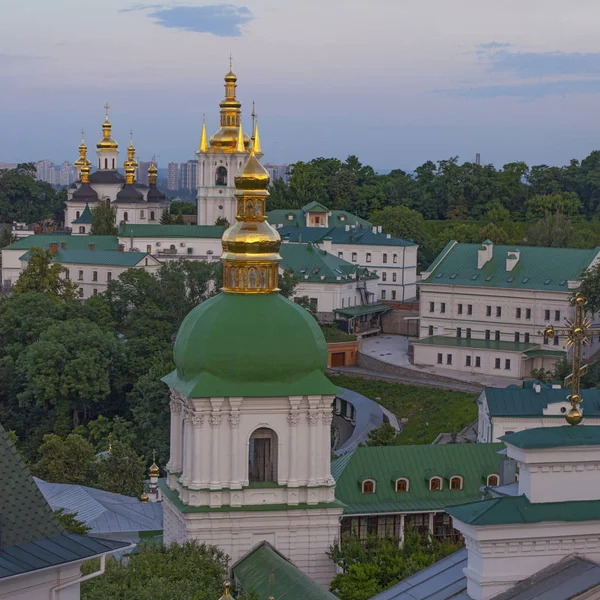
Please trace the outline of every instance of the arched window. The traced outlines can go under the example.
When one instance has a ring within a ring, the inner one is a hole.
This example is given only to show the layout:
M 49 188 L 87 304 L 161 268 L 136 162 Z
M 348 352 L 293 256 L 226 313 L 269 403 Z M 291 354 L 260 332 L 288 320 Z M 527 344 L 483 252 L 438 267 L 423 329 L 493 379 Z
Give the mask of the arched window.
M 79 233 L 81 234 L 85 234 L 85 228 L 84 226 L 80 226 L 79 229 Z
M 105 157 L 105 169 L 108 169 L 108 161 Z
M 430 478 L 429 487 L 430 491 L 442 491 L 443 487 L 442 477 L 439 477 L 435 476 Z
M 150 220 L 155 220 L 155 213 L 156 212 L 152 211 L 150 213 Z
M 170 245 L 170 250 L 176 250 L 176 246 L 173 244 Z
M 400 478 L 396 480 L 396 483 L 395 488 L 397 493 L 401 493 L 410 491 L 409 490 L 409 480 L 406 478 Z
M 463 486 L 463 478 L 460 476 L 452 476 L 450 480 L 450 489 L 454 491 L 461 490 Z
M 365 494 L 373 494 L 375 493 L 376 483 L 373 479 L 367 479 L 362 482 L 362 493 Z
M 277 469 L 278 439 L 277 435 L 272 429 L 266 428 L 259 428 L 252 433 L 249 442 L 249 460 L 248 475 L 249 481 L 268 481 L 277 482 Z
M 76 211 L 76 218 L 78 219 L 80 216 L 80 211 Z
M 490 474 L 487 478 L 487 486 L 490 487 L 495 487 L 499 485 L 499 476 L 496 474 Z
M 113 157 L 112 162 L 112 169 L 113 169 L 117 168 L 115 166 L 115 160 Z
M 143 219 L 144 217 L 144 212 L 142 209 L 140 212 L 140 218 Z
M 227 184 L 227 170 L 224 166 L 220 166 L 216 169 L 215 184 L 217 186 L 226 186 Z
M 124 212 L 123 219 L 124 221 L 128 221 L 128 212 Z

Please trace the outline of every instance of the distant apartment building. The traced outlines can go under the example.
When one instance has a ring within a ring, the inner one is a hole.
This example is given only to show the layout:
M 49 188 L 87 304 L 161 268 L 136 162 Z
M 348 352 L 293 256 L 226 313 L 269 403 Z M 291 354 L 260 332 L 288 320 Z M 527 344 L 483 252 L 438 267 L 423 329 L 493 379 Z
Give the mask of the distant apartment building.
M 145 185 L 149 185 L 148 174 L 148 169 L 152 163 L 148 161 L 139 161 L 138 168 L 136 174 L 136 181 L 141 184 Z
M 275 164 L 265 163 L 264 166 L 268 172 L 270 177 L 271 183 L 278 179 L 282 179 L 288 185 L 291 168 L 291 164 Z
M 68 186 L 78 179 L 76 168 L 69 162 L 65 160 L 62 164 L 58 172 L 58 178 L 55 171 L 55 182 L 59 185 L 64 186 Z
M 36 175 L 38 180 L 46 182 L 55 185 L 57 182 L 56 169 L 55 165 L 52 161 L 48 160 L 44 160 L 36 162 Z
M 0 170 L 7 170 L 16 169 L 17 167 L 17 163 L 12 163 L 0 162 Z
M 172 190 L 176 190 L 180 189 L 179 180 L 179 163 L 173 162 L 168 163 L 167 182 L 167 189 Z
M 180 164 L 180 170 L 179 189 L 184 189 L 190 191 L 195 191 L 197 187 L 197 177 L 198 163 L 194 159 Z

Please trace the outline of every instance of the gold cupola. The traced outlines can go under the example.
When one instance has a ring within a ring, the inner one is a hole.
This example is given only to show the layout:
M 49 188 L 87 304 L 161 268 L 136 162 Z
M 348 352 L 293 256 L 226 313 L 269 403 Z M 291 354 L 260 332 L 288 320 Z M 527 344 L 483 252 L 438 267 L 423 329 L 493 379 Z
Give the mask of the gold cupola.
M 132 137 L 134 132 L 130 131 L 130 143 L 127 149 L 128 156 L 126 161 L 124 161 L 124 168 L 126 175 L 126 184 L 133 184 L 135 177 L 135 172 L 138 166 L 138 164 L 135 158 L 135 148 L 133 145 L 133 141 Z
M 157 181 L 157 176 L 158 170 L 155 164 L 153 158 L 153 160 L 148 169 L 148 179 L 149 185 L 156 185 Z
M 111 124 L 108 117 L 108 112 L 110 107 L 107 102 L 104 107 L 106 112 L 105 115 L 105 119 L 102 125 L 103 138 L 96 144 L 97 150 L 101 152 L 114 152 L 118 150 L 118 144 L 111 136 L 112 125 Z
M 228 153 L 233 153 L 238 152 L 237 148 L 238 144 L 238 130 L 241 118 L 241 103 L 236 99 L 237 77 L 232 71 L 231 56 L 230 59 L 230 70 L 225 76 L 225 98 L 220 103 L 220 130 L 210 138 L 210 146 L 213 150 Z M 250 145 L 250 138 L 244 134 L 243 139 L 244 148 L 247 151 Z
M 84 140 L 84 132 L 82 128 L 81 132 L 82 136 L 81 144 L 79 146 L 79 158 L 74 162 L 74 166 L 80 171 L 83 166 L 87 163 L 87 159 L 86 155 L 87 151 L 87 146 Z
M 266 221 L 266 201 L 268 196 L 269 174 L 259 161 L 252 149 L 247 163 L 242 173 L 235 177 L 237 208 L 236 223 L 224 232 L 222 240 L 223 252 L 221 260 L 223 265 L 223 291 L 227 293 L 242 294 L 267 294 L 278 292 L 278 271 L 281 258 L 278 253 L 281 242 L 280 234 Z

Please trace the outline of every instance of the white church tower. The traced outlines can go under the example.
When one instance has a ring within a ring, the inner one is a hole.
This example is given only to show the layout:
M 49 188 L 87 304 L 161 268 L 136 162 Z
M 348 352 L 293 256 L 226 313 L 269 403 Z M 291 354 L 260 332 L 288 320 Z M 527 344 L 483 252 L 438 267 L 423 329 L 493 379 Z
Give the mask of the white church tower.
M 236 99 L 237 78 L 231 69 L 230 59 L 230 70 L 225 76 L 225 98 L 220 103 L 220 129 L 208 141 L 205 122 L 203 122 L 200 145 L 196 153 L 198 157 L 198 190 L 197 199 L 198 225 L 214 225 L 218 218 L 223 218 L 232 225 L 236 216 L 235 182 L 234 177 L 241 173 L 246 163 L 251 142 L 250 138 L 242 133 L 241 118 L 241 103 Z
M 173 351 L 176 370 L 163 379 L 171 389 L 171 451 L 166 482 L 162 481 L 165 544 L 194 539 L 218 546 L 235 561 L 261 541 L 268 541 L 308 575 L 326 585 L 335 574 L 335 566 L 326 554 L 339 532 L 339 519 L 344 508 L 335 500 L 335 482 L 330 473 L 332 406 L 338 389 L 324 375 L 327 362 L 327 345 L 317 321 L 304 309 L 280 295 L 278 285 L 280 235 L 265 219 L 269 177 L 252 148 L 242 174 L 236 177 L 237 222 L 223 233 L 223 293 L 201 303 L 187 315 L 179 330 Z

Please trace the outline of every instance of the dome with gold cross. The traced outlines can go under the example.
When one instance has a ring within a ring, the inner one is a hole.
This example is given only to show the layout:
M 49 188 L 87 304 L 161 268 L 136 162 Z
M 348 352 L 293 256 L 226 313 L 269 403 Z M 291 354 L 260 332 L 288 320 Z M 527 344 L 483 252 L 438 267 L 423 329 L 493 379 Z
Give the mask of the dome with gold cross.
M 105 115 L 105 119 L 102 125 L 102 129 L 103 135 L 102 139 L 96 144 L 97 150 L 103 152 L 113 152 L 118 150 L 118 144 L 111 136 L 112 125 L 111 124 L 108 117 L 108 112 L 110 107 L 107 102 L 104 107 L 106 112 Z

